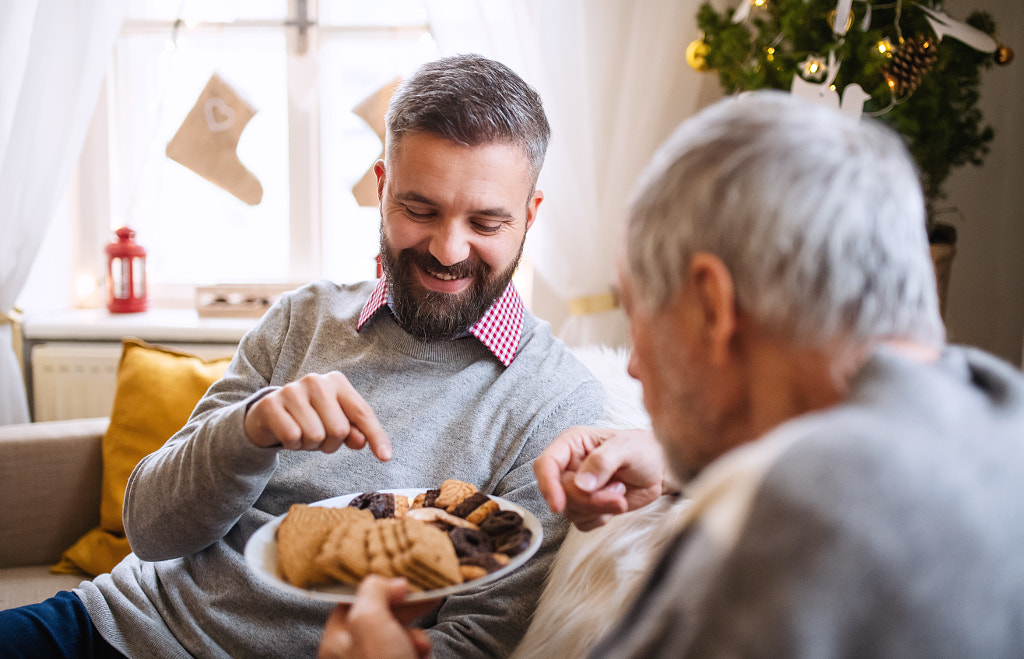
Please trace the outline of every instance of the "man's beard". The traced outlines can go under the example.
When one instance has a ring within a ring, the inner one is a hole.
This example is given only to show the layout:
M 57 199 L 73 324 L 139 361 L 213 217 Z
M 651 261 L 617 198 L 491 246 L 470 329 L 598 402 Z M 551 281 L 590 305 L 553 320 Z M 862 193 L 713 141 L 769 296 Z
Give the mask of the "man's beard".
M 485 263 L 468 259 L 448 267 L 444 266 L 432 255 L 409 248 L 396 255 L 381 229 L 381 261 L 396 314 L 403 328 L 420 340 L 450 340 L 460 336 L 480 319 L 507 287 L 521 259 L 525 242 L 525 234 L 515 259 L 504 271 L 492 276 L 492 268 Z M 416 266 L 431 273 L 444 273 L 458 278 L 473 277 L 473 282 L 467 290 L 457 294 L 442 293 L 428 290 L 422 286 L 415 271 Z

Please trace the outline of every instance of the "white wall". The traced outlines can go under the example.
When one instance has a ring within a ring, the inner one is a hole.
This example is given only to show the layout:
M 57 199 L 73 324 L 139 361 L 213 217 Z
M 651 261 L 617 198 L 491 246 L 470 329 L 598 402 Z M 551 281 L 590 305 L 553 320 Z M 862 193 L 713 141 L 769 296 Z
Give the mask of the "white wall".
M 963 19 L 974 10 L 986 10 L 995 20 L 998 38 L 1016 51 L 1016 59 L 1008 66 L 995 66 L 984 74 L 980 105 L 986 119 L 994 128 L 995 138 L 983 167 L 966 166 L 954 172 L 948 182 L 949 201 L 962 211 L 962 219 L 956 219 L 959 237 L 951 278 L 947 314 L 949 340 L 981 347 L 1020 365 L 1024 335 L 1024 4 L 1019 0 L 950 0 L 943 5 L 947 13 Z

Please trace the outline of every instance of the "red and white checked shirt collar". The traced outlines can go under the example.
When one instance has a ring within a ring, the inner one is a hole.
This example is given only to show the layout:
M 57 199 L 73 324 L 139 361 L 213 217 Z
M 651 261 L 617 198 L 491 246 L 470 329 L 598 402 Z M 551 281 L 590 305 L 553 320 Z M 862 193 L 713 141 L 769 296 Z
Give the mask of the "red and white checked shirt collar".
M 505 366 L 509 366 L 514 358 L 519 344 L 523 321 L 524 305 L 514 285 L 510 282 L 502 294 L 487 311 L 468 331 L 482 342 Z M 385 277 L 381 277 L 361 312 L 357 324 L 357 331 L 383 307 L 387 307 L 388 301 L 387 282 Z

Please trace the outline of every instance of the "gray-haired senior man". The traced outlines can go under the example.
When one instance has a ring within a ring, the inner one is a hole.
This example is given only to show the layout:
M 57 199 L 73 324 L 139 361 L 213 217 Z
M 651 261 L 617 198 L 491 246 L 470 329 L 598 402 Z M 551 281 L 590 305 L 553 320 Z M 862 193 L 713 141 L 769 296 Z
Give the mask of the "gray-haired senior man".
M 562 430 L 580 423 L 593 423 L 603 409 L 601 386 L 540 319 L 525 309 L 511 279 L 543 196 L 536 186 L 550 132 L 539 96 L 507 66 L 479 56 L 462 54 L 426 64 L 400 85 L 388 109 L 385 159 L 375 164 L 381 212 L 382 280 L 343 285 L 321 280 L 284 296 L 244 338 L 224 378 L 210 388 L 183 429 L 135 468 L 125 496 L 124 523 L 134 553 L 108 573 L 42 604 L 0 613 L 0 647 L 17 643 L 27 656 L 46 656 L 47 643 L 66 647 L 70 656 L 209 657 L 314 657 L 332 605 L 284 592 L 261 581 L 246 565 L 242 551 L 252 532 L 291 506 L 348 493 L 407 487 L 436 487 L 454 477 L 531 509 L 542 521 L 545 543 L 527 566 L 499 582 L 434 603 L 434 611 L 419 620 L 437 656 L 500 656 L 509 654 L 526 628 L 548 565 L 569 524 L 548 511 L 532 472 L 532 461 Z
M 763 92 L 722 102 L 679 129 L 650 165 L 632 207 L 619 278 L 635 344 L 629 369 L 641 382 L 657 440 L 578 429 L 563 434 L 534 465 L 547 501 L 584 527 L 598 525 L 609 515 L 640 505 L 662 481 L 662 450 L 670 473 L 686 482 L 693 507 L 625 618 L 595 651 L 595 656 L 930 657 L 1024 657 L 1024 380 L 1016 368 L 977 350 L 946 345 L 924 229 L 923 200 L 912 163 L 898 137 L 872 120 L 857 121 L 785 94 Z
M 1015 368 L 977 350 L 946 346 L 924 228 L 923 201 L 913 165 L 898 137 L 872 120 L 859 121 L 779 92 L 761 92 L 720 102 L 683 124 L 661 149 L 641 179 L 629 217 L 619 277 L 634 344 L 629 371 L 640 380 L 655 434 L 578 427 L 561 434 L 534 464 L 548 504 L 584 529 L 600 526 L 612 515 L 643 506 L 659 495 L 667 474 L 687 483 L 688 515 L 623 619 L 593 651 L 599 657 L 1024 656 L 1024 379 Z M 385 620 L 388 584 L 370 583 L 348 617 L 333 617 L 323 641 L 356 649 L 373 648 L 369 620 Z M 405 639 L 407 652 L 421 651 L 414 636 Z

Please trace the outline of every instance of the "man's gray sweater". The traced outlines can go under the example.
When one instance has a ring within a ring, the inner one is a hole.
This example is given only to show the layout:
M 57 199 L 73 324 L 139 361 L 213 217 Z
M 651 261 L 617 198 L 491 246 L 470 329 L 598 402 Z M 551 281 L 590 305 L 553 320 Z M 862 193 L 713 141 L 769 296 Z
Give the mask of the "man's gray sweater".
M 514 574 L 490 586 L 447 599 L 429 626 L 436 656 L 498 656 L 509 653 L 524 631 L 549 565 L 567 527 L 547 509 L 533 477 L 532 461 L 560 431 L 572 425 L 593 423 L 601 411 L 603 394 L 599 383 L 550 332 L 549 326 L 526 311 L 518 354 L 507 369 L 474 337 L 442 342 L 421 342 L 404 332 L 385 308 L 357 333 L 355 324 L 374 283 L 343 286 L 321 281 L 284 296 L 244 338 L 225 376 L 210 388 L 183 429 L 138 465 L 127 486 L 123 524 L 134 552 L 114 569 L 75 590 L 104 638 L 130 656 L 281 657 L 314 656 L 331 605 L 288 594 L 263 583 L 247 568 L 242 553 L 246 540 L 259 527 L 297 502 L 311 502 L 346 493 L 405 487 L 435 487 L 448 477 L 464 480 L 528 508 L 542 521 L 545 538 L 540 553 Z M 393 445 L 393 460 L 382 464 L 367 450 L 342 449 L 334 454 L 258 448 L 247 439 L 242 426 L 246 407 L 260 394 L 312 372 L 342 371 L 373 409 Z

